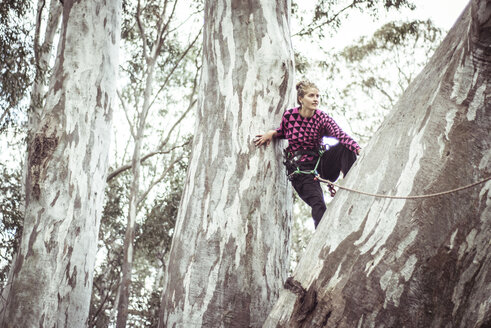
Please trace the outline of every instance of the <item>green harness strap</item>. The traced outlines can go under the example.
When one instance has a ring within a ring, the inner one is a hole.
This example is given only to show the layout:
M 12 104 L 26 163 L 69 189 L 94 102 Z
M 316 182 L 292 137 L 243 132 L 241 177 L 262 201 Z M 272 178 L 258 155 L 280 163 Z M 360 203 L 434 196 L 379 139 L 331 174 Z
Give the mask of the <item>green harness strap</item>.
M 303 171 L 305 170 L 300 170 L 300 169 L 297 165 L 297 169 L 290 174 L 289 176 L 292 177 L 296 174 L 312 174 L 315 176 L 319 175 L 319 173 L 317 171 L 318 166 L 320 162 L 322 156 L 324 152 L 324 150 L 320 149 L 319 152 L 319 156 L 315 166 L 313 170 Z

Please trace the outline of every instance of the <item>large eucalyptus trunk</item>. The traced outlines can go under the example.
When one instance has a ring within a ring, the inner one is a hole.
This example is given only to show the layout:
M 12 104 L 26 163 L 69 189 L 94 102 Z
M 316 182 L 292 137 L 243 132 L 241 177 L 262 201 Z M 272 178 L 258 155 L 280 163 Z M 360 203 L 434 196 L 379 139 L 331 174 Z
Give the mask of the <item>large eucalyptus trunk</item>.
M 56 61 L 42 116 L 29 144 L 26 180 L 26 207 L 24 227 L 20 248 L 12 268 L 9 288 L 4 295 L 0 320 L 0 327 L 84 327 L 88 316 L 99 225 L 103 202 L 112 112 L 114 102 L 120 20 L 120 1 L 78 1 L 64 0 L 62 25 Z
M 276 126 L 285 108 L 292 104 L 293 60 L 289 31 L 290 2 L 262 0 L 248 1 L 207 0 L 205 6 L 205 22 L 202 76 L 193 149 L 170 256 L 160 315 L 160 327 L 260 327 L 278 296 L 278 291 L 286 277 L 288 267 L 290 222 L 292 201 L 291 192 L 281 161 L 281 144 L 262 150 L 255 149 L 253 139 L 256 134 Z
M 475 187 L 456 193 L 418 200 L 396 200 L 365 196 L 340 190 L 326 212 L 292 278 L 288 281 L 264 327 L 491 327 L 490 299 L 491 245 L 491 202 L 489 181 Z M 406 195 L 429 194 L 462 186 L 485 179 L 491 172 L 490 129 L 491 123 L 490 92 L 491 0 L 475 0 L 470 4 L 425 68 L 409 87 L 344 181 L 347 186 L 372 193 Z

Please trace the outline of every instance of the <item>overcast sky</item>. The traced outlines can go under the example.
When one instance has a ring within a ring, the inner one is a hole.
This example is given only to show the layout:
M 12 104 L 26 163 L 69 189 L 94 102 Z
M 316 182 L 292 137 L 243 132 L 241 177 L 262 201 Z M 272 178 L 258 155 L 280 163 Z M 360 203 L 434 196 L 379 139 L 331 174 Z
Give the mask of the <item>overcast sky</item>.
M 451 28 L 466 6 L 470 2 L 467 0 L 414 0 L 413 2 L 417 5 L 416 12 L 418 16 L 424 17 L 431 18 L 435 24 L 439 27 L 447 29 L 447 30 Z
M 340 50 L 347 46 L 352 44 L 362 36 L 370 37 L 379 28 L 387 22 L 400 20 L 402 21 L 418 19 L 423 20 L 431 19 L 436 26 L 446 31 L 450 29 L 456 21 L 470 0 L 411 0 L 416 6 L 415 10 L 406 9 L 401 11 L 391 10 L 388 13 L 383 10 L 379 11 L 375 20 L 372 16 L 359 12 L 351 11 L 348 19 L 342 19 L 343 23 L 339 29 L 332 36 L 325 40 L 323 47 L 328 49 L 332 48 Z M 298 9 L 307 13 L 314 10 L 317 0 L 295 0 L 299 2 Z M 301 40 L 294 38 L 293 43 L 294 47 L 311 47 L 309 40 Z M 315 51 L 315 47 L 309 51 L 311 59 L 320 60 L 325 54 Z M 291 31 L 294 35 L 299 29 L 294 18 L 293 18 Z

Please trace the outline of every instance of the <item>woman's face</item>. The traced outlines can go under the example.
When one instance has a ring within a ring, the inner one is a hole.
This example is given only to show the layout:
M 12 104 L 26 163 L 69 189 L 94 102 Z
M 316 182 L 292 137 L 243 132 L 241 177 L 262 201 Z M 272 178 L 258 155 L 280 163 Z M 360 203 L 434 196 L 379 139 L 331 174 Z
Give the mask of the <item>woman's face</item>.
M 303 108 L 304 108 L 308 110 L 316 110 L 318 106 L 320 101 L 320 97 L 319 92 L 316 88 L 309 88 L 303 97 L 300 98 L 300 102 Z

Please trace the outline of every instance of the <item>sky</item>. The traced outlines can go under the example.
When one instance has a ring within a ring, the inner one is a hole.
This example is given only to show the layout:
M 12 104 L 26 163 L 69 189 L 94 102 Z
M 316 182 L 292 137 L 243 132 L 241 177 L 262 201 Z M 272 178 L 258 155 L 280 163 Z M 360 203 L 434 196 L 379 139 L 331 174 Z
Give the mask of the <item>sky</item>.
M 456 21 L 470 0 L 411 0 L 416 6 L 416 10 L 404 10 L 400 12 L 391 11 L 387 12 L 381 11 L 377 20 L 375 20 L 368 15 L 352 13 L 350 18 L 343 24 L 332 41 L 336 44 L 336 48 L 341 48 L 350 44 L 355 40 L 362 36 L 368 36 L 372 34 L 381 26 L 386 22 L 396 20 L 417 19 L 424 20 L 431 19 L 436 26 L 445 30 L 449 30 Z M 308 6 L 314 6 L 316 0 L 309 0 Z M 295 31 L 294 25 L 291 31 Z M 305 1 L 302 6 L 307 5 Z
M 469 2 L 468 0 L 413 0 L 417 7 L 415 12 L 418 16 L 431 18 L 436 25 L 441 28 L 450 29 L 465 8 Z

